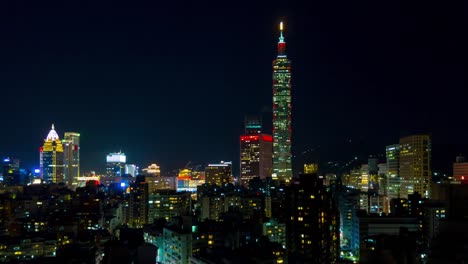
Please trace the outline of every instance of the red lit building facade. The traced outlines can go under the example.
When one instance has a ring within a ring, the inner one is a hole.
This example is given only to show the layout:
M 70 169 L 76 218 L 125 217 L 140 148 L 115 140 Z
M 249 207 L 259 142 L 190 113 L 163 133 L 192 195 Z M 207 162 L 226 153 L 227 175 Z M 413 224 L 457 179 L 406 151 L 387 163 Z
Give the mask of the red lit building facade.
M 247 187 L 250 180 L 256 177 L 260 177 L 260 179 L 264 179 L 267 177 L 271 177 L 272 169 L 272 150 L 273 146 L 272 142 L 273 140 L 271 135 L 263 134 L 252 134 L 250 135 L 242 135 L 240 138 L 240 184 Z

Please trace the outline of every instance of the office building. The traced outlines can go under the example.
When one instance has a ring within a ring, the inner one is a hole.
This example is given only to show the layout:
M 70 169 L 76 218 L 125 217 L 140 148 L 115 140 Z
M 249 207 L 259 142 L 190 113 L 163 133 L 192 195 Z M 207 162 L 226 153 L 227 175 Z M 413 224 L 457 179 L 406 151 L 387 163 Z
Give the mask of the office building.
M 397 144 L 393 145 L 386 146 L 387 175 L 387 183 L 386 194 L 389 200 L 401 197 L 400 196 L 400 179 L 399 170 L 400 164 L 399 160 L 400 150 L 400 146 Z
M 125 164 L 125 174 L 127 175 L 131 175 L 132 177 L 136 177 L 138 174 L 138 167 L 134 164 Z
M 453 176 L 455 181 L 465 184 L 468 183 L 468 162 L 467 162 L 465 157 L 463 156 L 458 156 L 456 157 L 456 161 L 457 162 L 453 163 Z
M 75 132 L 64 132 L 64 138 L 62 141 L 64 152 L 64 178 L 68 185 L 72 186 L 73 183 L 77 181 L 77 177 L 80 177 L 80 134 Z
M 124 174 L 125 170 L 126 157 L 125 153 L 117 152 L 119 153 L 109 153 L 106 158 L 107 165 L 106 166 L 106 176 L 108 177 L 117 176 L 121 176 Z
M 421 194 L 424 198 L 430 198 L 430 194 L 432 178 L 430 161 L 431 159 L 431 150 L 430 135 L 411 135 L 400 139 L 400 177 L 401 181 L 400 196 L 402 198 L 408 198 L 409 194 L 417 193 Z
M 40 169 L 41 177 L 45 183 L 57 183 L 64 182 L 64 152 L 62 143 L 55 129 L 54 124 L 52 124 L 52 127 L 44 141 L 44 145 L 40 149 Z
M 287 58 L 285 50 L 286 48 L 286 43 L 283 36 L 283 24 L 281 21 L 280 28 L 280 35 L 277 47 L 278 51 L 277 57 L 273 62 L 273 171 L 272 175 L 273 179 L 282 182 L 288 183 L 292 180 L 291 147 L 291 134 L 292 130 L 291 121 L 291 61 Z
M 133 227 L 137 228 L 141 228 L 143 225 L 148 223 L 149 192 L 148 188 L 148 184 L 145 180 L 145 176 L 138 176 L 135 181 L 132 185 L 130 189 L 128 207 L 128 220 L 129 220 L 128 224 Z
M 20 170 L 20 160 L 9 157 L 3 159 L 3 182 L 4 186 L 14 186 L 22 184 Z
M 210 184 L 208 185 L 214 184 L 218 186 L 223 186 L 231 182 L 232 172 L 232 162 L 227 162 L 221 161 L 221 163 L 217 164 L 208 164 L 208 165 L 205 170 L 205 183 Z
M 249 181 L 256 177 L 260 177 L 263 181 L 266 177 L 271 177 L 272 169 L 272 138 L 270 135 L 262 134 L 252 134 L 248 135 L 242 135 L 240 138 L 240 184 L 248 188 Z
M 244 121 L 245 133 L 247 135 L 257 134 L 261 134 L 262 132 L 262 124 L 261 117 L 259 116 L 246 116 Z

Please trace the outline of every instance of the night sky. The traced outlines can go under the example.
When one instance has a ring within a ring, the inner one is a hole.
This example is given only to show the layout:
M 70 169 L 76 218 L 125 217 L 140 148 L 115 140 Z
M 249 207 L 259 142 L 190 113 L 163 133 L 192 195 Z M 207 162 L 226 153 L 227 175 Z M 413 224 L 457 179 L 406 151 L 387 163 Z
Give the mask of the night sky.
M 468 154 L 466 71 L 468 25 L 463 1 L 428 1 L 395 3 L 391 1 L 267 1 L 234 1 L 228 5 L 221 1 L 212 2 L 200 1 L 61 1 L 0 1 L 0 101 L 2 112 L 0 131 L 0 156 L 15 156 L 21 159 L 25 167 L 39 166 L 39 149 L 53 122 L 61 138 L 66 130 L 81 133 L 81 171 L 104 171 L 106 153 L 123 150 L 129 162 L 145 167 L 151 163 L 158 163 L 164 172 L 184 166 L 188 162 L 216 162 L 220 160 L 232 160 L 238 168 L 239 140 L 245 114 L 259 114 L 271 108 L 272 94 L 272 61 L 275 57 L 279 21 L 284 20 L 286 29 L 287 53 L 293 64 L 293 148 L 295 167 L 300 168 L 305 161 L 348 160 L 355 156 L 365 158 L 371 154 L 383 154 L 385 145 L 397 143 L 400 136 L 420 132 L 432 133 L 433 141 L 433 163 L 435 169 L 449 171 L 457 153 Z

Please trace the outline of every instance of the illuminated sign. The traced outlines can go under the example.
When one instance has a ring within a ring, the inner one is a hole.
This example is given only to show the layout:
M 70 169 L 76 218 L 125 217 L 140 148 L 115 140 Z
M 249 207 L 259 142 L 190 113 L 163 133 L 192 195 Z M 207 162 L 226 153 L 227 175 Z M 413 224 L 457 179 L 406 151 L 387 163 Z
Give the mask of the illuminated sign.
M 255 141 L 259 140 L 259 136 L 257 135 L 250 135 L 248 136 L 241 136 L 241 141 Z
M 243 135 L 245 136 L 241 136 L 240 138 L 242 142 L 249 141 L 258 141 L 260 139 L 260 135 Z M 262 134 L 261 137 L 262 140 L 266 142 L 271 142 L 273 141 L 272 136 L 264 134 Z

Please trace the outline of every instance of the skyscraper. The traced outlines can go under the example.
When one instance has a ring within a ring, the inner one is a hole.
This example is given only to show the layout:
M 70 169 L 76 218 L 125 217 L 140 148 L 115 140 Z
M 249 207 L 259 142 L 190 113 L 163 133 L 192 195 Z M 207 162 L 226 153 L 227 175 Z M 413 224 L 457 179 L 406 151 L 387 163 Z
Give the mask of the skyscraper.
M 291 152 L 291 133 L 292 129 L 291 124 L 291 62 L 287 58 L 285 51 L 286 45 L 283 35 L 283 24 L 281 21 L 280 26 L 280 35 L 278 45 L 278 52 L 277 57 L 273 62 L 273 170 L 272 179 L 286 182 L 288 184 L 292 178 Z
M 122 176 L 125 172 L 124 168 L 125 170 L 126 157 L 125 153 L 117 152 L 119 153 L 109 153 L 106 157 L 106 163 L 107 161 L 106 169 L 106 175 L 107 177 L 118 176 Z
M 249 181 L 256 177 L 260 177 L 261 180 L 271 176 L 272 172 L 272 135 L 260 134 L 262 129 L 260 118 L 246 117 L 245 122 L 245 135 L 240 135 L 240 183 L 244 186 L 248 186 Z
M 208 164 L 208 165 L 205 170 L 205 182 L 208 184 L 215 184 L 218 186 L 223 186 L 231 181 L 232 171 L 232 162 L 225 162 L 221 161 L 221 163 L 217 164 Z
M 79 156 L 80 150 L 80 134 L 75 132 L 65 132 L 63 141 L 64 157 L 64 175 L 68 185 L 71 186 L 76 180 L 76 178 L 80 176 L 80 154 Z
M 134 177 L 136 177 L 138 174 L 138 166 L 135 164 L 125 164 L 125 173 L 126 175 L 130 175 Z
M 400 185 L 399 164 L 400 146 L 397 144 L 393 145 L 386 146 L 387 173 L 387 196 L 389 200 L 401 197 L 400 196 Z
M 417 192 L 424 198 L 430 198 L 431 182 L 432 179 L 430 162 L 431 154 L 430 135 L 411 135 L 400 139 L 400 175 L 401 181 L 400 198 L 407 198 L 409 194 Z
M 20 160 L 9 157 L 3 159 L 3 180 L 4 186 L 12 186 L 19 185 L 21 184 L 20 173 Z
M 64 155 L 63 150 L 63 146 L 56 131 L 52 123 L 52 127 L 45 140 L 43 147 L 40 148 L 40 168 L 41 178 L 47 183 L 59 183 L 64 181 L 64 168 L 63 161 Z
M 270 135 L 262 134 L 256 135 L 242 135 L 240 138 L 240 183 L 244 186 L 248 186 L 249 181 L 256 177 L 260 177 L 260 179 L 264 179 L 271 176 L 272 166 L 272 138 Z
M 247 116 L 246 115 L 244 124 L 245 126 L 245 134 L 258 134 L 262 133 L 262 124 L 261 117 L 257 116 Z

